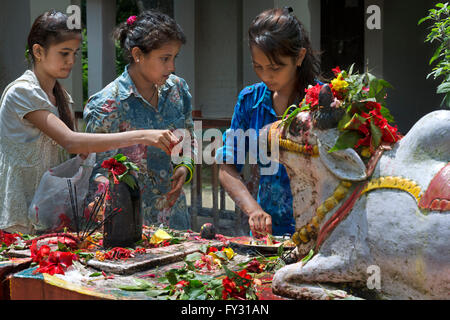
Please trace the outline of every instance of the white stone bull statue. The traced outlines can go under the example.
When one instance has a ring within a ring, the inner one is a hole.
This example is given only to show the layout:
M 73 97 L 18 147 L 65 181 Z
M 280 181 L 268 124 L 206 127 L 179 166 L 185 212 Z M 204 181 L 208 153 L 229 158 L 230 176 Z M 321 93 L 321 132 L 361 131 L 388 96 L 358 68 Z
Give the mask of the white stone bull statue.
M 428 114 L 416 123 L 406 136 L 382 154 L 368 177 L 367 167 L 353 148 L 327 153 L 337 140 L 338 132 L 335 128 L 320 130 L 312 124 L 313 116 L 308 112 L 300 112 L 288 128 L 284 130 L 273 125 L 271 131 L 272 138 L 280 142 L 280 162 L 285 165 L 290 178 L 293 197 L 293 208 L 297 231 L 293 238 L 299 243 L 296 249 L 301 258 L 315 248 L 315 254 L 307 263 L 298 262 L 287 265 L 276 272 L 271 290 L 276 294 L 296 299 L 327 299 L 327 288 L 342 288 L 342 284 L 348 284 L 354 287 L 375 288 L 378 298 L 397 299 L 450 299 L 450 247 L 448 242 L 450 234 L 450 111 L 440 110 Z M 319 237 L 322 242 L 318 244 L 318 234 L 325 229 L 337 211 L 345 212 L 347 207 L 348 214 L 328 233 L 323 233 Z M 317 156 L 300 153 L 306 141 L 312 146 Z M 297 152 L 282 150 L 287 141 L 298 145 Z M 353 192 L 359 187 L 361 191 L 359 195 Z M 353 196 L 354 204 L 347 201 Z

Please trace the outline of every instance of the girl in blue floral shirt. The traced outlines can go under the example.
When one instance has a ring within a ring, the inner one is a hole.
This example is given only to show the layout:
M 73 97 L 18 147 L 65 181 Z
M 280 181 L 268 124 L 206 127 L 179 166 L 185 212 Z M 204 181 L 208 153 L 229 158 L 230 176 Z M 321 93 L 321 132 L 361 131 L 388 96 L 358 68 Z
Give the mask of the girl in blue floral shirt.
M 259 130 L 265 126 L 278 120 L 284 113 L 288 106 L 299 103 L 303 98 L 307 87 L 314 84 L 319 73 L 319 61 L 312 50 L 309 39 L 300 21 L 291 12 L 291 8 L 271 9 L 263 12 L 254 19 L 248 31 L 251 54 L 255 72 L 262 82 L 244 88 L 239 95 L 232 119 L 231 126 L 224 134 L 224 147 L 218 150 L 216 159 L 221 162 L 219 177 L 221 183 L 238 206 L 249 218 L 249 225 L 253 235 L 257 236 L 269 233 L 276 235 L 291 234 L 295 233 L 295 222 L 293 217 L 292 198 L 289 179 L 285 167 L 281 164 L 263 164 L 259 155 L 257 157 L 260 173 L 258 196 L 255 200 L 241 179 L 238 172 L 242 170 L 242 163 L 238 163 L 240 149 L 236 138 L 226 138 L 234 135 L 240 129 L 244 132 L 249 132 L 252 128 L 256 133 L 254 137 L 259 137 Z M 269 175 L 262 172 L 263 167 L 277 168 Z M 249 152 L 249 141 L 245 145 L 245 152 Z
M 172 74 L 175 70 L 175 59 L 186 37 L 176 22 L 168 16 L 156 11 L 146 11 L 137 16 L 132 16 L 115 30 L 115 39 L 119 41 L 125 56 L 129 61 L 123 73 L 116 79 L 99 92 L 90 97 L 84 111 L 84 118 L 87 124 L 86 132 L 119 132 L 140 129 L 187 129 L 194 144 L 191 98 L 188 86 L 184 80 Z M 190 221 L 185 196 L 182 190 L 182 185 L 192 177 L 192 165 L 186 164 L 178 166 L 172 165 L 170 155 L 157 148 L 140 144 L 134 146 L 97 154 L 97 167 L 94 171 L 94 180 L 99 183 L 107 183 L 106 174 L 100 166 L 102 161 L 118 152 L 122 153 L 139 166 L 138 180 L 142 195 L 144 219 L 145 224 L 163 224 L 175 229 L 190 229 Z M 193 155 L 183 154 L 184 158 L 194 159 Z

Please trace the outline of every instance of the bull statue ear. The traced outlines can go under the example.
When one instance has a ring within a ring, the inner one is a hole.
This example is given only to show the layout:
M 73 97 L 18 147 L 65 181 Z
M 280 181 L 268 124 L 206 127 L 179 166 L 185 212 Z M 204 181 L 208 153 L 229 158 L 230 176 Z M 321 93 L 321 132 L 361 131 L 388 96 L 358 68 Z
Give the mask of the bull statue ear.
M 350 148 L 342 150 L 338 150 L 333 152 L 328 152 L 334 145 L 338 137 L 338 129 L 329 129 L 327 130 L 319 130 L 315 132 L 318 139 L 318 146 L 320 159 L 327 169 L 331 172 L 338 178 L 342 180 L 355 181 L 361 181 L 367 179 L 366 166 L 355 150 Z

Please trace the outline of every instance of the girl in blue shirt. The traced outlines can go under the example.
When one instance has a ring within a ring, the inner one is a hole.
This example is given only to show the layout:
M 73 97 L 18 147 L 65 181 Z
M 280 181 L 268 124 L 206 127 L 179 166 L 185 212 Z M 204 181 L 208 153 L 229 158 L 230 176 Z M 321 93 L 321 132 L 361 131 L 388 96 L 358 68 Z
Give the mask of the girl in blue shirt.
M 259 155 L 257 157 L 260 173 L 258 196 L 255 200 L 240 177 L 239 173 L 242 169 L 242 163 L 238 162 L 239 144 L 235 143 L 237 139 L 227 139 L 231 133 L 241 128 L 244 133 L 253 128 L 259 137 L 259 130 L 268 124 L 275 122 L 284 113 L 288 106 L 299 103 L 303 98 L 308 85 L 314 85 L 320 69 L 318 58 L 311 48 L 310 42 L 302 24 L 292 13 L 291 7 L 283 9 L 271 9 L 263 12 L 254 19 L 248 31 L 249 43 L 254 70 L 262 82 L 247 87 L 240 92 L 234 112 L 230 128 L 224 134 L 224 145 L 217 153 L 217 158 L 221 164 L 219 174 L 220 182 L 234 201 L 249 218 L 249 225 L 252 232 L 255 236 L 271 233 L 275 235 L 291 234 L 295 233 L 295 222 L 293 217 L 292 198 L 289 179 L 285 167 L 278 163 L 269 165 L 275 166 L 277 170 L 271 175 L 263 174 L 261 169 L 268 166 L 263 164 Z M 245 147 L 248 153 L 248 138 Z

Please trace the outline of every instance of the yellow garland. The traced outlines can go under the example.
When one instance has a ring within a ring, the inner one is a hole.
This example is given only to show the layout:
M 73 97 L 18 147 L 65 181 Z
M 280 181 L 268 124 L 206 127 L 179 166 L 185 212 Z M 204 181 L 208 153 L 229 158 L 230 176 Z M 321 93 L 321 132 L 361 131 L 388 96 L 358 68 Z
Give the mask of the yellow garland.
M 385 188 L 396 189 L 402 190 L 409 193 L 415 198 L 418 203 L 421 197 L 421 188 L 413 181 L 405 178 L 399 177 L 387 176 L 385 177 L 373 178 L 362 192 L 362 194 L 377 189 Z
M 312 153 L 309 152 L 306 145 L 298 143 L 285 139 L 280 138 L 279 141 L 280 148 L 281 148 L 285 150 L 297 153 L 307 154 L 311 154 L 311 156 L 316 157 L 319 155 L 318 146 L 316 145 L 312 146 Z
M 334 208 L 341 200 L 345 198 L 352 184 L 347 181 L 342 181 L 337 187 L 333 193 L 333 195 L 327 198 L 316 210 L 316 214 L 307 224 L 302 227 L 297 229 L 292 238 L 292 240 L 297 246 L 303 243 L 304 244 L 308 243 L 313 237 L 318 232 L 320 223 L 322 222 L 326 214 Z

